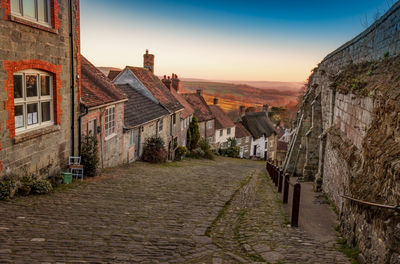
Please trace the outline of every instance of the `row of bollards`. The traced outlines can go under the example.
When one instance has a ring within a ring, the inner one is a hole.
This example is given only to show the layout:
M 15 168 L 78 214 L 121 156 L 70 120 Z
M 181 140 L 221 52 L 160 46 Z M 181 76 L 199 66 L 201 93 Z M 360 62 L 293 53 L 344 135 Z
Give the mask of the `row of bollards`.
M 267 172 L 268 172 L 272 181 L 277 189 L 278 194 L 283 192 L 282 198 L 283 204 L 287 204 L 289 195 L 289 186 L 293 186 L 293 197 L 292 201 L 291 222 L 291 227 L 298 227 L 299 211 L 300 202 L 301 186 L 298 182 L 294 185 L 290 183 L 290 177 L 287 173 L 284 175 L 283 171 L 273 164 L 267 161 L 266 166 Z

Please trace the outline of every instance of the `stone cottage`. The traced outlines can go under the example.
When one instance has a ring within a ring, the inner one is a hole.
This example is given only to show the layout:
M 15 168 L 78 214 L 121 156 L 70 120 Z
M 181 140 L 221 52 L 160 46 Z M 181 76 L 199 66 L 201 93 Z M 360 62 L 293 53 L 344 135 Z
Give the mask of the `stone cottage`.
M 159 120 L 158 125 L 158 134 L 165 142 L 168 153 L 168 159 L 174 159 L 174 152 L 180 140 L 181 132 L 180 127 L 181 115 L 184 110 L 184 108 L 177 99 L 173 96 L 171 92 L 154 73 L 154 54 L 149 54 L 147 50 L 145 55 L 144 53 L 144 67 L 136 67 L 128 66 L 112 81 L 116 84 L 127 84 L 141 94 L 145 96 L 157 104 L 159 104 L 169 112 L 169 115 Z
M 268 145 L 268 138 L 276 133 L 274 126 L 268 117 L 267 112 L 263 111 L 261 112 L 246 112 L 242 118 L 242 122 L 245 128 L 251 133 L 252 137 L 250 156 L 254 158 L 264 159 L 267 157 Z
M 123 91 L 128 96 L 128 100 L 125 104 L 124 119 L 124 131 L 125 153 L 127 153 L 127 157 L 126 162 L 131 162 L 140 158 L 143 152 L 143 148 L 147 138 L 158 135 L 160 131 L 164 129 L 163 126 L 164 120 L 168 120 L 169 112 L 160 104 L 156 103 L 134 89 L 128 84 L 121 84 L 116 86 Z
M 82 135 L 92 134 L 97 138 L 98 144 L 99 164 L 101 168 L 117 166 L 123 163 L 127 159 L 127 155 L 124 150 L 124 135 L 123 131 L 124 125 L 124 104 L 127 100 L 127 96 L 119 89 L 101 72 L 85 58 L 81 56 L 82 65 L 81 70 L 82 93 L 81 98 L 83 112 L 80 116 L 80 126 Z M 85 140 L 83 135 L 81 140 Z
M 41 5 L 36 1 L 31 0 L 21 1 L 2 0 L 0 8 L 0 99 L 2 107 L 0 109 L 0 175 L 8 171 L 20 175 L 24 172 L 39 174 L 44 177 L 59 173 L 60 169 L 67 166 L 68 156 L 78 154 L 78 124 L 80 89 L 80 39 L 79 0 L 65 1 L 39 1 Z
M 225 148 L 229 147 L 228 144 L 228 139 L 231 138 L 235 139 L 235 125 L 231 120 L 227 114 L 219 107 L 218 102 L 218 98 L 214 98 L 214 104 L 209 106 L 211 111 L 213 114 L 215 118 L 215 133 L 214 137 L 215 141 L 214 142 L 215 148 Z
M 179 140 L 178 144 L 182 146 L 186 146 L 187 132 L 188 129 L 194 113 L 194 109 L 192 107 L 181 94 L 178 94 L 183 91 L 183 86 L 181 85 L 177 75 L 176 74 L 172 74 L 172 78 L 168 77 L 168 79 L 164 74 L 164 79 L 163 77 L 162 81 L 166 87 L 170 90 L 172 94 L 180 103 L 184 108 L 185 109 L 181 112 L 180 119 L 180 133 Z
M 251 147 L 252 143 L 252 136 L 250 132 L 243 126 L 242 122 L 238 122 L 236 123 L 235 124 L 235 137 L 237 145 L 240 149 L 239 157 L 242 158 L 249 158 L 250 156 Z
M 206 139 L 212 145 L 215 141 L 215 118 L 210 108 L 202 96 L 202 91 L 198 89 L 196 93 L 183 93 L 182 95 L 186 100 L 190 104 L 194 110 L 194 115 L 197 119 L 199 124 L 200 136 Z

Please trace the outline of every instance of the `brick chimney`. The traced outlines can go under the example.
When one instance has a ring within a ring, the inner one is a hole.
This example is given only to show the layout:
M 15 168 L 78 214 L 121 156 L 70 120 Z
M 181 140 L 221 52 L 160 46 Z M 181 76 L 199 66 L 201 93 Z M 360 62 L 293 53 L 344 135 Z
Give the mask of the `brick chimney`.
M 202 91 L 203 90 L 199 89 L 195 91 L 197 92 L 196 93 L 200 95 L 202 95 Z
M 163 77 L 162 81 L 166 87 L 170 90 L 171 88 L 171 82 L 170 77 L 169 75 L 167 79 L 166 75 L 164 75 L 164 79 Z
M 218 98 L 216 97 L 214 97 L 214 102 L 213 100 L 214 104 L 214 105 L 218 105 Z
M 181 92 L 181 88 L 180 81 L 176 73 L 175 75 L 173 72 L 172 77 L 172 87 L 179 93 Z
M 149 53 L 148 49 L 146 49 L 146 53 L 142 56 L 144 56 L 144 68 L 145 68 L 149 69 L 153 74 L 154 72 L 154 56 L 153 54 L 149 54 Z
M 239 115 L 242 117 L 245 113 L 245 106 L 243 105 L 242 104 L 239 108 Z

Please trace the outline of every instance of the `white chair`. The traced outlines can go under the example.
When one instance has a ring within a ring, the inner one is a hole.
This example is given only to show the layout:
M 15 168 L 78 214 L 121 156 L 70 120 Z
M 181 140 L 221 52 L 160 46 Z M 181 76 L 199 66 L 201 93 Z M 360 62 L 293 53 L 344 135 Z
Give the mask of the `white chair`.
M 76 179 L 81 178 L 82 181 L 83 179 L 83 165 L 79 164 L 81 163 L 81 157 L 79 156 L 69 156 L 69 161 L 68 166 L 69 164 L 70 173 L 72 173 L 72 176 L 76 178 Z

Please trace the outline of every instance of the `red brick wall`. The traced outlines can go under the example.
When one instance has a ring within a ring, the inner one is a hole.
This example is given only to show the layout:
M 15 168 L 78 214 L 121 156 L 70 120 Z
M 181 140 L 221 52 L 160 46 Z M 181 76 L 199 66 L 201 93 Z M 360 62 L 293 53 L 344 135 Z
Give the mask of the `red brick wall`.
M 61 81 L 60 77 L 61 71 L 61 65 L 54 65 L 44 61 L 38 60 L 26 60 L 24 61 L 3 61 L 4 69 L 7 73 L 7 78 L 4 84 L 5 89 L 8 95 L 8 99 L 5 102 L 5 108 L 8 112 L 8 120 L 6 120 L 6 127 L 9 131 L 10 138 L 14 138 L 15 134 L 14 92 L 13 81 L 13 74 L 19 71 L 29 69 L 34 69 L 43 70 L 48 72 L 53 73 L 53 92 L 54 114 L 54 124 L 60 124 L 62 111 L 61 108 L 61 102 L 62 98 L 60 90 L 61 88 Z

